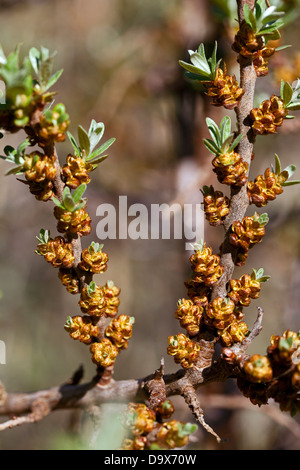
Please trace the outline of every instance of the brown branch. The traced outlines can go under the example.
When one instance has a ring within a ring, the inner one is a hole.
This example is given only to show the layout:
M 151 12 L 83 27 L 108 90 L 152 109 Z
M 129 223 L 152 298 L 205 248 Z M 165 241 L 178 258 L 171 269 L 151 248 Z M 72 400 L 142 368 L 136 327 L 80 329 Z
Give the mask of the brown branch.
M 240 71 L 240 85 L 245 91 L 243 96 L 236 109 L 238 133 L 243 135 L 238 147 L 238 151 L 243 160 L 247 163 L 250 170 L 251 159 L 253 151 L 253 147 L 255 139 L 249 123 L 249 114 L 253 106 L 253 102 L 256 79 L 256 73 L 251 60 L 245 58 L 239 55 Z M 226 232 L 222 249 L 220 264 L 224 267 L 224 273 L 221 279 L 214 287 L 212 293 L 212 299 L 219 297 L 227 297 L 226 285 L 231 278 L 235 267 L 234 261 L 235 255 L 235 251 L 229 240 L 229 234 L 231 226 L 234 221 L 242 220 L 249 205 L 249 201 L 247 193 L 247 184 L 241 187 L 231 187 L 231 195 L 230 210 L 224 222 Z M 254 6 L 256 0 L 237 0 L 239 22 L 240 26 L 244 19 L 244 7 L 247 3 L 251 10 Z
M 182 394 L 185 401 L 188 406 L 197 420 L 203 427 L 206 431 L 213 435 L 217 440 L 219 444 L 222 440 L 209 425 L 205 422 L 204 418 L 204 414 L 199 402 L 199 400 L 196 394 L 194 387 L 187 385 L 183 390 Z

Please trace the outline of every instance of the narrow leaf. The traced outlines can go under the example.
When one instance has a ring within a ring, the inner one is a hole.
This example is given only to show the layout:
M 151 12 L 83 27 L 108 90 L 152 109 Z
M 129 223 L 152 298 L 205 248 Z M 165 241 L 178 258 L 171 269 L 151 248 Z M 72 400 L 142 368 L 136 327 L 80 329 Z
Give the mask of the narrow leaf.
M 239 134 L 235 139 L 231 145 L 230 146 L 228 150 L 230 152 L 235 149 L 235 148 L 239 143 L 243 136 L 242 134 Z
M 86 184 L 82 184 L 76 188 L 72 196 L 74 202 L 77 203 L 80 201 L 86 189 Z
M 78 127 L 78 136 L 80 148 L 86 152 L 86 155 L 89 155 L 90 149 L 90 142 L 88 134 L 85 130 L 80 124 Z
M 275 171 L 274 171 L 276 175 L 279 175 L 281 172 L 281 163 L 279 158 L 277 154 L 275 154 Z
M 64 210 L 66 209 L 61 203 L 55 196 L 51 196 L 53 197 L 51 198 L 55 205 L 59 207 Z
M 63 69 L 60 69 L 50 77 L 44 89 L 44 91 L 46 91 L 54 85 L 58 80 L 62 74 L 63 73 Z

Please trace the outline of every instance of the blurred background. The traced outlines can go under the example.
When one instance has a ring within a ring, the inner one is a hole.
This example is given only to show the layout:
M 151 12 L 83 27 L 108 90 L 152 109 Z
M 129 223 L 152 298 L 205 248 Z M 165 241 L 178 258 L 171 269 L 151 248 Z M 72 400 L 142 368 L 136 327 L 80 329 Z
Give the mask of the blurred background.
M 187 49 L 196 49 L 202 41 L 210 51 L 217 39 L 219 57 L 223 57 L 231 74 L 240 75 L 236 58 L 231 48 L 236 26 L 236 2 L 224 0 L 87 0 L 0 0 L 0 42 L 7 55 L 21 42 L 24 54 L 33 46 L 57 50 L 56 67 L 65 70 L 56 87 L 59 93 L 55 101 L 64 103 L 71 118 L 70 131 L 76 136 L 78 123 L 88 129 L 91 119 L 105 123 L 104 140 L 115 137 L 116 141 L 109 151 L 110 157 L 93 173 L 87 194 L 89 201 L 88 210 L 93 222 L 91 235 L 82 239 L 85 248 L 92 240 L 98 241 L 96 233 L 96 207 L 103 202 L 117 206 L 120 194 L 128 196 L 128 204 L 141 203 L 149 207 L 154 203 L 200 203 L 202 185 L 213 185 L 227 194 L 229 188 L 220 186 L 211 170 L 211 157 L 202 142 L 208 135 L 205 123 L 206 115 L 219 122 L 225 114 L 230 115 L 235 129 L 235 112 L 212 107 L 206 97 L 195 92 L 178 65 L 178 59 L 188 59 Z M 0 161 L 0 339 L 6 343 L 6 365 L 0 365 L 0 378 L 9 392 L 22 392 L 46 388 L 64 383 L 80 365 L 84 366 L 86 382 L 95 372 L 87 346 L 70 339 L 63 327 L 67 316 L 79 314 L 78 297 L 68 294 L 60 282 L 54 269 L 35 253 L 36 238 L 41 228 L 50 229 L 52 236 L 57 234 L 51 203 L 38 202 L 14 176 L 4 176 L 9 166 Z M 121 290 L 119 312 L 136 317 L 134 332 L 128 349 L 119 355 L 115 368 L 115 379 L 140 378 L 159 368 L 161 356 L 165 357 L 166 373 L 178 368 L 166 353 L 167 337 L 182 331 L 174 316 L 177 300 L 187 295 L 183 282 L 190 277 L 189 251 L 185 251 L 185 240 L 104 240 L 104 249 L 109 255 L 108 271 L 94 279 L 102 285 L 111 278 Z M 300 276 L 300 186 L 286 187 L 284 193 L 265 208 L 270 218 L 264 242 L 251 251 L 246 266 L 236 270 L 236 277 L 261 267 L 272 279 L 263 286 L 260 298 L 245 311 L 245 320 L 251 329 L 260 305 L 265 312 L 262 332 L 248 352 L 264 354 L 272 334 L 281 334 L 287 329 L 299 330 Z M 200 428 L 189 445 L 189 449 L 221 449 L 244 450 L 299 449 L 300 425 L 272 404 L 259 409 L 242 397 L 232 380 L 222 384 L 212 384 L 199 390 L 206 420 L 225 441 L 220 445 Z M 56 412 L 39 423 L 6 431 L 0 434 L 0 449 L 68 449 L 89 448 L 112 449 L 115 442 L 118 405 L 105 405 L 101 413 L 105 431 L 95 438 L 88 414 L 79 412 Z M 269 76 L 257 80 L 256 105 L 274 93 L 279 95 L 280 77 L 293 82 L 300 74 L 300 53 L 297 49 L 300 37 L 297 21 L 300 12 L 298 0 L 272 2 L 287 10 L 289 21 L 282 34 L 282 44 L 294 45 L 272 57 Z M 274 153 L 278 154 L 284 167 L 299 160 L 300 118 L 296 113 L 296 119 L 286 122 L 275 136 L 258 137 L 251 169 L 252 180 L 274 162 Z M 205 240 L 217 252 L 223 236 L 223 227 L 213 228 L 206 224 Z M 176 418 L 189 421 L 193 419 L 180 397 L 175 397 Z M 66 141 L 57 147 L 61 163 L 72 149 L 70 142 Z M 6 137 L 4 145 L 18 145 L 23 139 L 21 133 Z M 300 166 L 293 178 L 300 179 Z M 254 213 L 256 207 L 250 207 L 249 216 Z

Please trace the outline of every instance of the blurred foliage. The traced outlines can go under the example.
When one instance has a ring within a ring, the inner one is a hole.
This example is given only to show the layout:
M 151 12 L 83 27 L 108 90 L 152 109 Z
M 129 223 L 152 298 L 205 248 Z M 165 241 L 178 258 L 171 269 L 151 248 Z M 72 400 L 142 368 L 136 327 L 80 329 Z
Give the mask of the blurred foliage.
M 11 51 L 17 43 L 22 43 L 21 53 L 33 46 L 57 50 L 54 67 L 65 69 L 58 83 L 58 100 L 66 105 L 71 122 L 69 131 L 76 136 L 78 124 L 87 129 L 92 119 L 105 123 L 105 138 L 117 137 L 109 156 L 95 172 L 87 195 L 93 231 L 84 244 L 96 240 L 96 207 L 103 202 L 118 205 L 118 195 L 128 195 L 128 205 L 138 201 L 149 207 L 153 203 L 195 203 L 201 201 L 200 187 L 211 184 L 220 189 L 211 170 L 211 158 L 202 141 L 209 136 L 204 120 L 207 115 L 219 123 L 224 115 L 224 110 L 210 106 L 206 97 L 196 93 L 184 76 L 177 60 L 188 58 L 187 49 L 196 49 L 202 41 L 211 52 L 217 39 L 219 56 L 224 58 L 230 71 L 238 76 L 239 70 L 231 45 L 236 26 L 232 13 L 235 1 L 157 0 L 146 2 L 139 0 L 73 0 L 13 1 L 0 1 L 0 41 L 5 51 Z M 56 271 L 35 254 L 35 236 L 43 226 L 55 233 L 54 206 L 36 201 L 13 176 L 3 176 L 8 167 L 0 161 L 0 287 L 2 291 L 0 337 L 7 345 L 7 365 L 0 365 L 1 380 L 9 391 L 22 391 L 45 388 L 65 382 L 81 362 L 85 367 L 85 381 L 95 374 L 88 351 L 69 338 L 63 327 L 67 317 L 78 314 L 77 297 L 69 295 L 61 285 Z M 184 240 L 117 240 L 103 240 L 110 259 L 107 272 L 99 276 L 99 284 L 112 278 L 121 291 L 120 312 L 136 317 L 132 342 L 117 361 L 115 371 L 117 380 L 148 375 L 159 366 L 161 356 L 165 356 L 166 372 L 176 371 L 177 367 L 166 354 L 167 336 L 178 333 L 178 323 L 174 316 L 177 300 L 186 294 L 183 282 L 189 278 L 190 266 Z M 299 212 L 300 202 L 298 187 L 289 188 L 266 208 L 270 221 L 264 242 L 252 252 L 246 267 L 237 269 L 236 277 L 262 265 L 271 278 L 263 287 L 259 302 L 253 302 L 245 317 L 250 328 L 256 317 L 256 306 L 260 305 L 265 311 L 264 328 L 248 352 L 263 354 L 272 334 L 280 334 L 287 328 L 298 329 L 300 266 Z M 199 429 L 194 449 L 252 449 L 258 445 L 266 449 L 293 449 L 299 447 L 295 437 L 265 415 L 261 418 L 257 407 L 252 411 L 209 409 L 205 420 L 227 441 L 217 447 L 213 438 Z M 38 424 L 5 431 L 0 436 L 2 449 L 45 449 L 86 447 L 79 437 L 85 431 L 87 418 L 66 411 L 55 413 Z M 274 136 L 258 137 L 250 177 L 264 172 L 278 154 L 284 167 L 298 161 L 300 119 L 296 117 Z M 299 40 L 299 30 L 296 22 L 291 22 L 282 33 L 282 43 L 296 46 L 277 54 L 271 62 L 269 75 L 257 83 L 258 103 L 279 89 L 279 78 L 274 72 L 292 62 Z M 223 235 L 222 229 L 205 226 L 205 240 L 217 251 Z M 211 384 L 201 393 L 237 393 L 235 382 Z M 176 419 L 190 420 L 191 416 L 180 397 L 175 397 Z M 299 1 L 279 1 L 281 7 L 291 8 L 291 20 L 299 14 Z M 72 149 L 70 142 L 66 141 L 57 147 L 61 163 Z M 5 145 L 18 146 L 24 136 L 12 135 L 5 138 Z M 262 425 L 266 439 L 257 443 L 257 425 Z M 234 125 L 234 111 L 228 111 Z M 299 179 L 299 167 L 294 176 Z

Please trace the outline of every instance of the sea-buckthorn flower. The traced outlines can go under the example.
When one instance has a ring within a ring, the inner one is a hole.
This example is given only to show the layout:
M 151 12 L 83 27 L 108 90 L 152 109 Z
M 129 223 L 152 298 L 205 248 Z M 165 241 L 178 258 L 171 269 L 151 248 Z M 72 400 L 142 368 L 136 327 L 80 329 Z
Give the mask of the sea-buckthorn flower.
M 241 342 L 244 340 L 249 330 L 247 324 L 243 321 L 233 321 L 227 328 L 219 330 L 217 332 L 223 344 L 228 347 L 233 345 L 234 343 Z
M 93 343 L 90 347 L 90 351 L 92 354 L 92 360 L 97 366 L 104 367 L 108 367 L 113 365 L 120 350 L 107 338 L 105 338 L 98 342 Z
M 66 242 L 62 236 L 58 236 L 54 238 L 55 239 L 50 238 L 50 231 L 42 229 L 40 232 L 39 237 L 36 237 L 40 243 L 38 244 L 36 252 L 38 254 L 44 256 L 45 260 L 50 263 L 54 267 L 71 268 L 74 262 L 74 257 L 71 243 Z
M 206 309 L 205 323 L 218 329 L 219 330 L 223 329 L 227 327 L 232 323 L 236 321 L 235 308 L 235 303 L 228 298 L 217 297 L 213 301 L 209 303 Z
M 207 148 L 215 157 L 212 162 L 214 168 L 213 171 L 215 172 L 220 183 L 235 186 L 242 186 L 246 183 L 247 179 L 248 164 L 242 159 L 238 153 L 234 151 L 242 136 L 241 134 L 234 138 L 234 134 L 231 131 L 231 119 L 226 115 L 222 120 L 219 127 L 212 119 L 208 118 L 206 120 L 209 131 L 212 138 L 204 140 L 204 143 Z
M 237 80 L 236 79 L 235 75 L 228 75 L 226 66 L 224 63 L 224 70 L 217 68 L 215 77 L 213 81 L 207 88 L 206 94 L 210 97 L 212 97 L 212 104 L 216 106 L 222 106 L 228 109 L 234 109 L 238 104 L 242 97 L 244 93 L 244 89 L 240 88 Z
M 203 91 L 209 96 L 212 97 L 212 104 L 218 106 L 223 106 L 228 109 L 232 109 L 236 107 L 244 94 L 244 90 L 240 88 L 235 76 L 228 75 L 226 65 L 225 63 L 222 70 L 220 66 L 220 61 L 217 62 L 216 56 L 217 52 L 217 43 L 215 43 L 214 51 L 211 58 L 207 59 L 205 52 L 204 45 L 201 43 L 197 51 L 189 51 L 191 64 L 180 60 L 179 63 L 186 71 L 186 76 L 200 83 Z
M 257 76 L 265 76 L 268 72 L 268 60 L 277 50 L 281 49 L 285 46 L 276 49 L 272 47 L 267 46 L 267 41 L 280 38 L 280 34 L 278 28 L 282 26 L 283 22 L 281 18 L 285 12 L 277 12 L 275 6 L 267 6 L 266 1 L 260 0 L 256 2 L 252 12 L 247 4 L 244 7 L 244 14 L 245 20 L 241 23 L 240 28 L 235 37 L 233 45 L 233 50 L 246 58 L 252 60 Z
M 181 333 L 177 335 L 171 336 L 168 337 L 168 346 L 167 350 L 168 354 L 173 356 L 175 363 L 181 364 L 182 368 L 188 368 L 193 367 L 198 358 L 200 350 L 199 344 L 189 339 L 188 337 Z
M 145 450 L 147 443 L 147 437 L 145 436 L 138 436 L 133 439 L 125 438 L 120 449 L 121 450 Z
M 126 428 L 131 431 L 134 436 L 141 436 L 150 433 L 153 429 L 156 418 L 154 411 L 153 411 L 144 404 L 140 403 L 129 403 L 126 411 L 124 414 L 123 423 Z
M 257 354 L 255 354 L 245 361 L 243 368 L 247 378 L 250 382 L 257 383 L 263 383 L 270 382 L 273 377 L 273 372 L 272 368 L 271 363 L 268 357 Z
M 128 341 L 132 336 L 132 328 L 135 321 L 134 317 L 130 317 L 126 315 L 121 315 L 117 318 L 114 318 L 107 327 L 105 331 L 105 336 L 109 338 L 114 345 L 119 349 L 126 349 L 128 346 Z
M 92 321 L 90 317 L 84 316 L 75 316 L 71 317 L 68 317 L 66 324 L 64 326 L 65 331 L 67 331 L 72 339 L 77 340 L 86 344 L 91 344 L 93 337 L 97 337 L 98 331 L 97 326 L 93 325 Z
M 47 109 L 42 115 L 38 124 L 36 125 L 35 130 L 36 138 L 40 146 L 46 146 L 54 142 L 62 142 L 66 139 L 66 134 L 69 124 L 69 116 L 66 112 L 65 107 L 62 103 L 58 103 L 51 109 Z
M 285 107 L 283 100 L 279 97 L 273 94 L 270 99 L 263 101 L 259 107 L 251 110 L 250 114 L 250 118 L 252 122 L 252 129 L 255 135 L 262 135 L 273 134 L 277 132 L 277 128 L 281 126 L 288 113 L 288 111 Z
M 82 312 L 88 314 L 92 316 L 102 316 L 105 312 L 106 305 L 106 301 L 102 287 L 96 285 L 94 281 L 91 281 L 89 285 L 84 287 L 81 292 L 79 304 Z
M 66 185 L 72 189 L 76 189 L 80 184 L 88 184 L 91 180 L 88 173 L 93 170 L 93 165 L 87 163 L 80 157 L 69 154 L 67 157 L 67 163 L 62 167 L 62 171 Z
M 204 186 L 202 192 L 203 194 L 204 210 L 206 218 L 212 226 L 216 226 L 222 224 L 226 216 L 229 212 L 229 208 L 230 202 L 228 197 L 224 195 L 221 191 L 215 191 L 213 187 Z
M 91 181 L 88 173 L 96 169 L 99 163 L 103 162 L 108 156 L 102 154 L 114 143 L 115 138 L 110 139 L 98 147 L 98 145 L 104 133 L 105 127 L 102 122 L 97 122 L 93 119 L 87 132 L 82 126 L 78 125 L 78 142 L 70 132 L 67 133 L 73 147 L 74 155 L 70 154 L 67 157 L 67 161 L 62 170 L 66 183 L 69 187 L 74 189 L 81 184 L 87 184 Z
M 161 420 L 169 419 L 172 415 L 174 413 L 175 409 L 171 401 L 169 400 L 164 400 L 166 401 L 162 401 L 155 407 L 155 411 L 154 409 L 157 418 Z
M 180 299 L 177 304 L 177 308 L 175 312 L 175 318 L 180 319 L 180 325 L 185 328 L 190 336 L 193 336 L 199 333 L 200 323 L 202 317 L 203 311 L 203 307 L 196 305 L 190 300 L 184 299 Z
M 103 252 L 102 251 L 103 246 L 98 243 L 92 242 L 89 247 L 82 251 L 82 260 L 79 264 L 79 267 L 84 270 L 92 272 L 93 274 L 97 274 L 105 272 L 107 268 L 108 257 L 107 253 Z
M 41 153 L 42 152 L 35 151 L 28 155 L 25 155 L 24 162 L 24 167 L 25 177 L 29 182 L 33 182 L 40 183 L 46 180 L 52 181 L 55 176 L 57 171 L 55 167 L 55 157 L 53 156 L 50 157 Z
M 288 181 L 290 177 L 294 174 L 296 167 L 295 165 L 290 165 L 283 170 L 282 170 L 280 161 L 278 155 L 275 153 L 275 168 L 267 168 L 264 174 L 256 177 L 254 181 L 249 181 L 247 185 L 247 190 L 250 204 L 252 203 L 259 207 L 265 206 L 270 201 L 275 199 L 277 195 L 281 194 L 283 191 L 283 187 L 298 184 L 300 181 Z
M 206 247 L 206 243 L 201 242 L 194 245 L 195 252 L 190 258 L 190 262 L 192 266 L 193 276 L 194 281 L 205 284 L 205 286 L 210 287 L 214 285 L 219 279 L 222 275 L 224 270 L 223 266 L 220 265 L 220 256 L 212 254 L 212 248 Z
M 66 288 L 69 293 L 73 294 L 77 294 L 80 290 L 79 285 L 79 281 L 77 276 L 75 270 L 71 269 L 60 268 L 58 274 L 58 276 L 62 283 Z
M 105 300 L 106 305 L 105 306 L 105 315 L 109 317 L 114 317 L 116 316 L 118 312 L 118 308 L 120 303 L 119 296 L 121 289 L 116 286 L 113 281 L 109 280 L 111 281 L 107 281 L 106 285 L 102 287 L 103 293 Z
M 261 288 L 261 283 L 267 281 L 271 276 L 263 276 L 264 271 L 262 267 L 258 271 L 254 269 L 251 275 L 246 274 L 241 276 L 238 280 L 234 279 L 230 280 L 230 290 L 228 293 L 228 297 L 235 302 L 236 305 L 246 306 L 250 305 L 251 299 L 257 299 L 259 296 Z
M 271 359 L 272 363 L 277 363 L 285 365 L 283 366 L 289 365 L 293 363 L 294 353 L 300 350 L 300 332 L 296 333 L 296 332 L 290 330 L 286 330 L 282 336 L 276 335 L 272 335 L 271 339 L 271 343 L 267 350 L 268 357 Z
M 29 140 L 25 139 L 16 149 L 10 146 L 5 146 L 4 151 L 5 155 L 0 155 L 1 158 L 8 162 L 17 165 L 5 174 L 24 174 L 26 179 L 25 181 L 19 180 L 29 186 L 30 192 L 35 196 L 37 200 L 46 201 L 54 196 L 53 187 L 53 180 L 56 173 L 56 169 L 54 165 L 54 157 L 49 157 L 37 151 L 33 152 L 28 155 L 24 153 L 29 144 Z
M 5 103 L 1 104 L 0 117 L 0 127 L 10 132 L 16 132 L 21 129 L 28 128 L 33 116 L 37 112 L 41 112 L 46 104 L 52 101 L 54 95 L 47 90 L 55 84 L 61 73 L 61 70 L 52 75 L 53 61 L 54 54 L 50 55 L 48 49 L 44 48 L 44 55 L 48 59 L 41 60 L 38 68 L 33 66 L 33 51 L 38 51 L 34 48 L 30 48 L 29 55 L 24 58 L 22 63 L 20 63 L 20 47 L 17 47 L 14 52 L 10 54 L 6 57 L 1 47 L 0 48 L 1 61 L 0 66 L 0 78 L 5 84 Z M 45 68 L 45 62 L 47 62 L 47 66 Z
M 238 248 L 237 258 L 234 263 L 239 266 L 245 264 L 248 254 L 248 250 L 256 244 L 261 242 L 265 234 L 265 226 L 268 222 L 268 217 L 266 213 L 260 215 L 256 213 L 252 217 L 248 216 L 244 217 L 241 221 L 236 221 L 232 224 L 231 231 L 229 239 L 231 244 Z
M 180 421 L 176 420 L 170 420 L 172 421 L 162 423 L 157 433 L 157 444 L 162 448 L 169 449 L 173 449 L 179 447 L 183 447 L 187 445 L 189 441 L 189 436 L 197 430 L 197 425 L 189 423 L 184 423 Z
M 299 97 L 300 91 L 300 81 L 299 79 L 291 85 L 287 82 L 282 81 L 281 85 L 280 96 L 272 95 L 270 99 L 263 101 L 259 107 L 251 110 L 250 117 L 252 129 L 255 135 L 262 135 L 273 134 L 277 132 L 277 128 L 281 126 L 284 119 L 289 119 L 294 118 L 288 112 L 292 110 L 300 110 L 300 101 Z
M 57 229 L 60 233 L 65 233 L 69 235 L 73 235 L 76 234 L 80 236 L 88 235 L 91 231 L 91 219 L 89 215 L 85 210 L 87 202 L 82 196 L 87 186 L 83 184 L 76 189 L 71 196 L 70 188 L 66 186 L 63 192 L 63 200 L 61 203 L 56 197 L 52 197 L 53 202 L 55 203 L 54 214 L 55 218 L 58 220 Z

